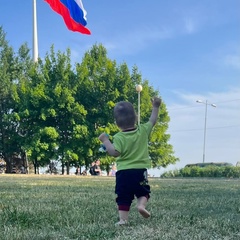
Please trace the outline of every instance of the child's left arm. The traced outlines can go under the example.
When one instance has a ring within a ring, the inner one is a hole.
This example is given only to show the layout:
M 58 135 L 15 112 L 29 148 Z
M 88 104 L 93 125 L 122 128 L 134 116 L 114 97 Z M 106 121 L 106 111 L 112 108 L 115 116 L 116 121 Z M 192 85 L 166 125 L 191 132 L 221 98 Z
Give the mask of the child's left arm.
M 117 151 L 115 149 L 113 145 L 110 141 L 107 135 L 105 134 L 107 133 L 102 133 L 99 137 L 99 139 L 104 145 L 106 149 L 106 150 L 110 156 L 117 157 L 121 154 Z
M 160 107 L 162 102 L 160 98 L 154 97 L 154 99 L 152 101 L 152 112 L 150 117 L 149 120 L 153 125 L 153 127 L 156 123 L 158 118 L 159 110 Z

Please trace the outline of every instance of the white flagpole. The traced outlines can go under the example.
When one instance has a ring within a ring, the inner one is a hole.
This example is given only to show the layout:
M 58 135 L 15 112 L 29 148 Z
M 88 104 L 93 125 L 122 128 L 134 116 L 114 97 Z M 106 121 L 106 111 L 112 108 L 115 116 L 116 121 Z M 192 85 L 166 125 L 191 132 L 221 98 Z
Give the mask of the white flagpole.
M 37 25 L 37 15 L 36 4 L 36 0 L 33 0 L 33 61 L 36 62 L 37 62 L 38 58 L 38 42 Z

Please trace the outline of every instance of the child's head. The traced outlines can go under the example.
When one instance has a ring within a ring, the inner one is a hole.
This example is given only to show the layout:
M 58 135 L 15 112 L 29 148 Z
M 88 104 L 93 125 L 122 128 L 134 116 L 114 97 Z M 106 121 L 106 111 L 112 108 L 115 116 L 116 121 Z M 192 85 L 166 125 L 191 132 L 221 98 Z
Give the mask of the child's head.
M 134 127 L 136 122 L 136 114 L 133 105 L 129 102 L 122 101 L 118 103 L 117 103 L 115 107 L 114 108 L 114 117 L 116 121 L 117 126 L 122 129 L 125 129 Z

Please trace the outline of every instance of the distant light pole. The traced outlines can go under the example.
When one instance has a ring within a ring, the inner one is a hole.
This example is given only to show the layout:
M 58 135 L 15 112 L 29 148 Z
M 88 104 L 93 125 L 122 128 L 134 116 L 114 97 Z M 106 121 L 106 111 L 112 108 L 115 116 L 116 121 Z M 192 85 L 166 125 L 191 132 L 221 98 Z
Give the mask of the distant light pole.
M 213 107 L 217 107 L 216 106 L 215 104 L 209 104 L 207 100 L 205 102 L 201 100 L 198 100 L 195 102 L 205 104 L 205 117 L 204 130 L 204 134 L 203 149 L 203 164 L 205 161 L 205 151 L 206 137 L 206 133 L 207 117 L 207 111 L 208 105 L 209 105 Z
M 138 93 L 138 125 L 140 125 L 140 94 L 143 88 L 142 85 L 138 84 L 140 85 L 136 85 L 136 90 Z

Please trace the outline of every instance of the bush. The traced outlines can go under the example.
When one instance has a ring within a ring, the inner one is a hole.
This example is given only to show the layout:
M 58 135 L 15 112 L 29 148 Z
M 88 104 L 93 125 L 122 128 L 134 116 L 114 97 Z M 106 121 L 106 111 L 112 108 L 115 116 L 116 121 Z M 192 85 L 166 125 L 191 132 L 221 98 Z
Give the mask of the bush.
M 166 172 L 161 175 L 162 178 L 179 177 L 212 177 L 219 178 L 223 177 L 230 178 L 240 178 L 240 167 L 228 166 L 223 167 L 211 165 L 210 165 L 206 167 L 193 166 L 191 167 L 188 166 L 183 168 L 179 170 L 171 171 Z
M 162 174 L 161 177 L 164 178 L 165 178 L 180 177 L 181 175 L 179 171 L 180 170 L 175 170 L 171 171 L 168 171 Z

